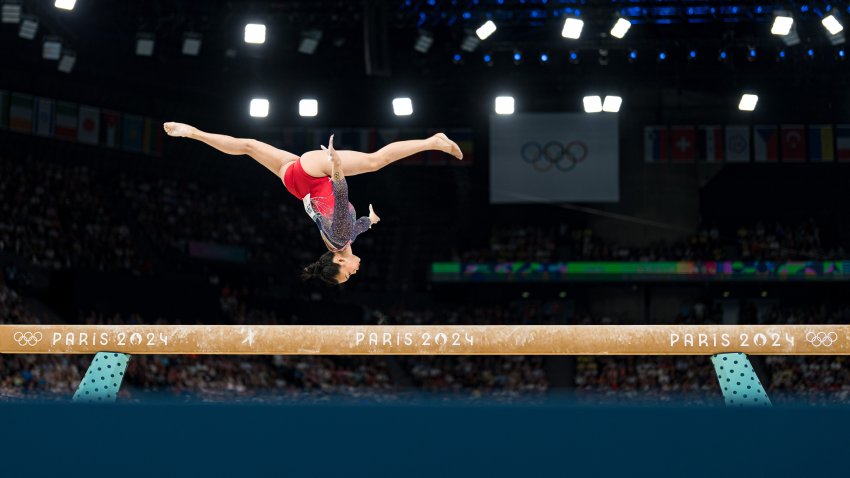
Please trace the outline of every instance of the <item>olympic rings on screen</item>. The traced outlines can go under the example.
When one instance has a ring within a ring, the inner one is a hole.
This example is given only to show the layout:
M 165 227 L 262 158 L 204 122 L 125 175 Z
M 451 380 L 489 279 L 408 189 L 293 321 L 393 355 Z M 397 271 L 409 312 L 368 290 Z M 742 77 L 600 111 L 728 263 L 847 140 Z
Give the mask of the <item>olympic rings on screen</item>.
M 43 337 L 41 332 L 37 332 L 33 333 L 28 331 L 26 332 L 22 332 L 18 331 L 13 335 L 13 339 L 21 346 L 34 346 L 40 342 Z
M 588 146 L 582 141 L 574 140 L 565 145 L 557 141 L 551 141 L 542 145 L 536 142 L 526 142 L 521 149 L 521 156 L 524 161 L 532 165 L 535 170 L 542 172 L 548 171 L 554 167 L 563 172 L 571 171 L 577 164 L 582 162 L 587 158 L 588 152 Z
M 806 334 L 806 340 L 810 343 L 815 347 L 819 347 L 821 346 L 828 347 L 837 341 L 838 336 L 835 332 L 831 332 L 827 333 L 823 332 L 818 332 L 816 333 L 811 331 Z

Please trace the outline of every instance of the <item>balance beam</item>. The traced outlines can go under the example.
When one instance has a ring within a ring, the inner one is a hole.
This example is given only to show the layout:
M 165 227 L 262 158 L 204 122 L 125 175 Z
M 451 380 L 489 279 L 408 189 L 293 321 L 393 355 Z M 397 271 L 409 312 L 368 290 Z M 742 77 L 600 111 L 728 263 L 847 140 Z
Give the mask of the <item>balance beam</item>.
M 850 355 L 850 325 L 501 325 L 361 326 L 245 325 L 0 325 L 0 354 L 93 354 L 97 352 L 116 352 L 129 354 L 310 355 L 710 355 L 733 352 L 740 352 L 751 355 Z

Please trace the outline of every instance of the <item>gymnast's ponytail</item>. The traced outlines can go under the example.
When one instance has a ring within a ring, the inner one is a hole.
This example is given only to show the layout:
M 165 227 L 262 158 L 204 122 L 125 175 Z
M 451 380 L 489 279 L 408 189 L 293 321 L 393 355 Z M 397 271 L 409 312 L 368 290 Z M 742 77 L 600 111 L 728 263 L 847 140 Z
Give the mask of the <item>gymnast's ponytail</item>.
M 329 251 L 322 255 L 319 260 L 305 267 L 300 278 L 304 281 L 311 279 L 317 278 L 330 285 L 338 285 L 338 276 L 340 272 L 340 265 L 333 261 L 334 253 Z

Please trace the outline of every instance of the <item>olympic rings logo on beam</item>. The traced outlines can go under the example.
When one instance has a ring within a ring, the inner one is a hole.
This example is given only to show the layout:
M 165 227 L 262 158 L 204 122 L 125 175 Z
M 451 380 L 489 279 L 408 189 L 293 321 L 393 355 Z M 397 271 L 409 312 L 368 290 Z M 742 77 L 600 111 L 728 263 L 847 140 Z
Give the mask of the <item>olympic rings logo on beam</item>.
M 806 334 L 806 341 L 810 343 L 815 347 L 821 347 L 819 346 L 830 347 L 835 342 L 837 341 L 838 337 L 835 332 L 824 333 L 826 332 L 818 332 L 816 333 L 811 331 Z
M 546 172 L 554 167 L 563 172 L 569 172 L 586 159 L 588 154 L 588 146 L 582 141 L 575 140 L 564 144 L 557 141 L 551 141 L 542 145 L 536 142 L 526 142 L 521 149 L 521 157 L 527 163 L 531 164 L 534 169 L 540 172 Z
M 28 332 L 17 332 L 13 335 L 13 339 L 21 346 L 35 346 L 42 340 L 43 336 L 41 332 L 35 332 L 35 333 L 27 331 Z

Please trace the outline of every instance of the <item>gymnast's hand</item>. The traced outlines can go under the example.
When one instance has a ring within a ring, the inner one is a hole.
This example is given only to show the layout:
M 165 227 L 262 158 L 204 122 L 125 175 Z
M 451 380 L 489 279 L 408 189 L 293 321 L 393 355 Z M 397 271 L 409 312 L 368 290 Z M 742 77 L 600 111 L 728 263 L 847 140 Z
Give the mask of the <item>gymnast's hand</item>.
M 371 222 L 372 225 L 376 224 L 380 221 L 380 217 L 376 215 L 371 204 L 369 204 L 369 218 Z

